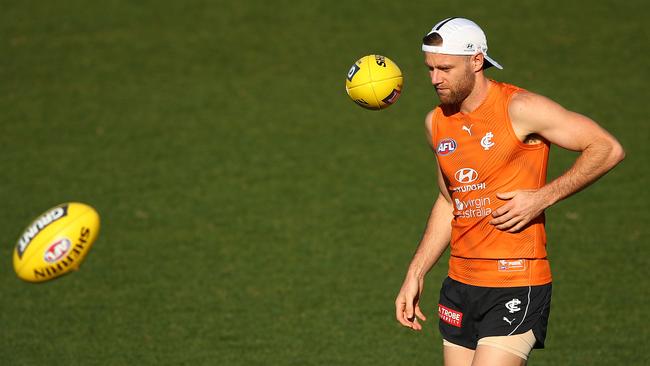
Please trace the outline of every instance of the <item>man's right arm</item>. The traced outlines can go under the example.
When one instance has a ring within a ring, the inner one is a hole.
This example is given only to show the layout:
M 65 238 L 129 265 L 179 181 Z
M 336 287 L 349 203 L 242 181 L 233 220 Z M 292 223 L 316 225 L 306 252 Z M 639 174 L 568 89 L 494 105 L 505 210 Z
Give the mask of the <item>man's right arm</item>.
M 417 278 L 424 278 L 424 276 L 432 267 L 437 261 L 449 244 L 451 237 L 451 222 L 453 218 L 453 207 L 452 203 L 441 176 L 440 170 L 438 167 L 438 179 L 440 192 L 437 199 L 432 208 L 423 236 L 411 262 L 407 274 Z
M 419 308 L 419 300 L 423 287 L 425 275 L 438 260 L 449 244 L 451 236 L 451 221 L 453 217 L 453 206 L 441 171 L 438 164 L 437 171 L 438 175 L 437 180 L 440 193 L 432 208 L 423 236 L 411 262 L 401 289 L 396 299 L 396 318 L 402 325 L 417 330 L 423 329 L 416 318 L 426 319 Z M 435 153 L 435 148 L 431 139 L 431 113 L 426 120 L 428 139 Z

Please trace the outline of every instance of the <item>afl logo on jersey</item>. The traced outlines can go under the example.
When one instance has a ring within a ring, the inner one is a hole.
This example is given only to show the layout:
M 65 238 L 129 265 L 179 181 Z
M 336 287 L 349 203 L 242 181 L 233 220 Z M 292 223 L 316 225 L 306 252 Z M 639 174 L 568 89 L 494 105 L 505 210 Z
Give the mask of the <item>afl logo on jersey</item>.
M 457 145 L 456 141 L 450 138 L 445 138 L 439 142 L 438 146 L 436 150 L 437 154 L 442 156 L 447 155 L 452 153 L 456 150 L 457 146 Z

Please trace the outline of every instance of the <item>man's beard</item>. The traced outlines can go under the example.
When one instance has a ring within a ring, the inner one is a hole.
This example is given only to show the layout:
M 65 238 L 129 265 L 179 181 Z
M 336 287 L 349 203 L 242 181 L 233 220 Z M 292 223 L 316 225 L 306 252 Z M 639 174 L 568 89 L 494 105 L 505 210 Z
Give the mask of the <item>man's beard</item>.
M 467 98 L 474 88 L 475 82 L 474 74 L 469 69 L 467 71 L 462 79 L 460 79 L 458 83 L 447 90 L 449 94 L 445 96 L 441 96 L 438 92 L 438 96 L 442 104 L 451 105 L 459 105 Z

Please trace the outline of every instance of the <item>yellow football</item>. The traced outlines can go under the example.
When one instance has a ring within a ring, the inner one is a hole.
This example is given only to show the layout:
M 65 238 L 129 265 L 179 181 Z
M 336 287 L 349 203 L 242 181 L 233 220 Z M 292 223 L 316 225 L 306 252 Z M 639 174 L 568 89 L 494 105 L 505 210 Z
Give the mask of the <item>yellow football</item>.
M 35 219 L 25 230 L 19 238 L 16 244 L 13 256 L 14 269 L 18 277 L 29 282 L 41 282 L 53 279 L 78 268 L 96 239 L 100 228 L 100 220 L 97 211 L 92 207 L 82 203 L 70 202 L 53 207 Z
M 369 55 L 361 58 L 355 62 L 349 70 L 346 80 L 346 92 L 353 101 L 364 108 L 375 110 L 384 109 L 396 102 L 402 92 L 403 84 L 403 78 L 402 73 L 398 66 L 391 60 L 385 56 L 377 55 Z

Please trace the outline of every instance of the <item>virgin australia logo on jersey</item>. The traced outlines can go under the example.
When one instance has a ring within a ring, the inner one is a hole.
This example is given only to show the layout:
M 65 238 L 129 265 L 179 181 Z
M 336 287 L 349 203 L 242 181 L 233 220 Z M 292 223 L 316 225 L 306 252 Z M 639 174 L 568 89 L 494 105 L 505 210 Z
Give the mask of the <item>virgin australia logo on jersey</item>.
M 460 218 L 478 218 L 487 216 L 492 213 L 492 209 L 488 207 L 491 203 L 490 197 L 481 197 L 479 198 L 466 200 L 464 201 L 454 197 L 454 202 L 457 210 L 455 213 L 456 216 Z

